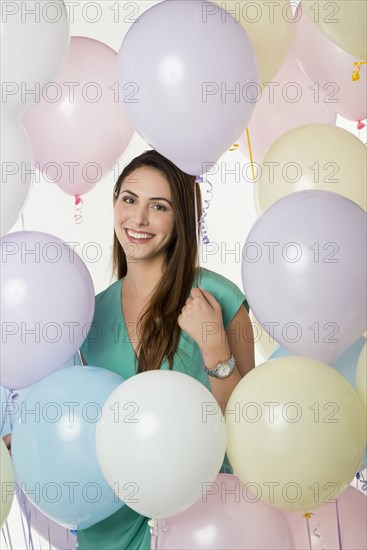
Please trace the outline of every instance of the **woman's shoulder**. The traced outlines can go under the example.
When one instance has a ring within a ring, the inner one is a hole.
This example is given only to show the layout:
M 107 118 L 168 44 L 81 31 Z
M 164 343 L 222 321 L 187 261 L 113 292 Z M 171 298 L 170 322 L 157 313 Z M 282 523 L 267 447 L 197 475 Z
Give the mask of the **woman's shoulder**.
M 248 312 L 249 310 L 249 306 L 247 302 L 246 297 L 240 288 L 232 281 L 226 277 L 210 270 L 201 268 L 200 282 L 200 286 L 212 294 L 221 305 L 223 314 L 226 322 L 225 325 L 233 316 L 233 312 L 237 311 L 242 303 L 245 307 Z
M 226 289 L 234 291 L 240 291 L 239 287 L 232 281 L 226 277 L 220 274 L 205 268 L 200 268 L 200 286 L 206 290 L 210 291 L 210 288 Z

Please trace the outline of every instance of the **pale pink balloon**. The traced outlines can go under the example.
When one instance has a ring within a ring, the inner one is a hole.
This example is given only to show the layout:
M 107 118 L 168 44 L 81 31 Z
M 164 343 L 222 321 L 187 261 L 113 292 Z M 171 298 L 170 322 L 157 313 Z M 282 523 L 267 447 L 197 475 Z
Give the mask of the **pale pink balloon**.
M 259 500 L 260 495 L 256 489 L 256 483 L 251 487 L 245 487 L 235 475 L 225 474 L 219 474 L 214 483 L 208 483 L 203 489 L 203 496 L 192 506 L 176 516 L 160 521 L 159 525 L 158 548 L 162 550 L 260 550 L 285 550 L 294 548 L 294 541 L 284 513 Z M 161 527 L 166 529 L 163 533 Z
M 338 496 L 338 507 L 341 541 L 341 546 L 339 545 L 338 536 L 337 511 L 335 503 L 329 503 L 315 510 L 309 521 L 312 548 L 323 548 L 326 550 L 332 550 L 341 548 L 344 550 L 365 550 L 367 547 L 367 527 L 366 523 L 367 511 L 367 497 L 353 487 L 349 487 Z M 302 550 L 310 548 L 308 537 L 307 521 L 301 513 L 290 512 L 286 512 L 286 516 L 292 530 L 295 541 L 294 550 Z M 320 537 L 321 536 L 324 542 L 323 546 Z
M 355 68 L 353 63 L 359 60 L 332 42 L 317 26 L 300 6 L 297 11 L 294 37 L 293 52 L 305 72 L 322 92 L 327 94 L 328 99 L 335 101 L 334 108 L 340 115 L 350 120 L 359 121 L 364 120 L 367 116 L 367 103 L 366 98 L 367 76 L 366 64 L 360 67 L 360 80 L 352 81 L 352 75 Z
M 285 61 L 271 83 L 262 90 L 261 96 L 256 106 L 248 127 L 249 131 L 253 156 L 255 161 L 260 162 L 268 149 L 279 137 L 296 127 L 310 123 L 325 123 L 334 125 L 336 121 L 335 104 L 325 102 L 322 94 L 317 102 L 317 92 L 311 81 L 301 70 L 293 54 L 289 52 Z M 239 138 L 240 148 L 249 157 L 246 133 Z
M 47 178 L 56 183 L 65 192 L 71 195 L 81 195 L 87 193 L 101 180 L 108 170 L 119 158 L 129 143 L 134 131 L 120 105 L 118 99 L 117 70 L 117 53 L 105 44 L 89 38 L 72 37 L 67 59 L 54 81 L 43 88 L 42 99 L 23 118 L 23 123 L 31 139 L 36 161 Z

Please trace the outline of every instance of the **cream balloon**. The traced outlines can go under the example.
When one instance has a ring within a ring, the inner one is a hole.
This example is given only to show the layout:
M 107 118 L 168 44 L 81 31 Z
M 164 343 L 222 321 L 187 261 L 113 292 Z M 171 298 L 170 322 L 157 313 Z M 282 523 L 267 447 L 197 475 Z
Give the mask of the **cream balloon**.
M 128 379 L 112 393 L 104 405 L 96 434 L 97 456 L 105 477 L 118 496 L 131 508 L 142 515 L 157 519 L 173 516 L 187 508 L 202 496 L 204 483 L 214 481 L 223 462 L 225 451 L 225 431 L 224 420 L 217 401 L 206 387 L 192 377 L 176 371 L 166 370 L 155 370 L 141 373 Z
M 233 391 L 226 408 L 227 454 L 236 474 L 244 485 L 254 485 L 259 496 L 270 504 L 280 509 L 299 510 L 305 512 L 332 500 L 350 484 L 361 462 L 366 442 L 366 421 L 361 400 L 348 382 L 329 365 L 304 357 L 296 356 L 273 359 L 259 366 L 243 378 Z
M 359 357 L 356 372 L 356 388 L 357 392 L 361 398 L 367 410 L 367 344 L 365 344 Z
M 351 200 L 366 210 L 366 148 L 360 140 L 349 132 L 341 128 L 325 124 L 308 124 L 291 130 L 276 140 L 267 152 L 262 163 L 259 178 L 255 185 L 254 192 L 257 196 L 256 200 L 262 212 L 279 199 L 296 191 L 311 190 L 324 190 L 337 193 Z
M 237 0 L 212 0 L 212 3 L 229 12 L 248 34 L 254 46 L 259 65 L 260 73 L 259 83 L 262 88 L 271 82 L 277 71 L 281 66 L 289 49 L 293 35 L 293 15 L 291 2 L 288 0 L 281 0 L 278 2 L 270 2 L 266 0 L 258 0 L 255 2 L 240 2 Z
M 306 10 L 314 22 L 330 40 L 351 54 L 361 59 L 367 59 L 367 30 L 366 26 L 367 16 L 367 4 L 366 0 L 334 0 L 331 2 L 328 0 L 316 0 L 312 2 L 306 1 L 301 4 L 302 8 Z
M 0 528 L 5 522 L 9 514 L 12 505 L 14 494 L 14 479 L 12 463 L 9 452 L 3 440 L 0 437 Z
M 1 238 L 9 231 L 16 221 L 25 204 L 30 192 L 33 179 L 34 163 L 32 146 L 28 136 L 25 131 L 18 118 L 4 111 L 1 118 L 1 157 L 2 167 L 1 190 Z

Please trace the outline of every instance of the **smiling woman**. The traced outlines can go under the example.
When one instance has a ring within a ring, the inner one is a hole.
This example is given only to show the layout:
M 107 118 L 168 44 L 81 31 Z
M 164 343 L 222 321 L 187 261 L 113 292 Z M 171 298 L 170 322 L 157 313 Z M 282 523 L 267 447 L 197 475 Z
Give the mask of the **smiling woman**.
M 93 325 L 99 328 L 97 339 L 91 330 L 81 349 L 84 362 L 114 371 L 126 379 L 146 370 L 172 369 L 196 378 L 210 390 L 223 410 L 233 390 L 242 377 L 254 367 L 253 335 L 245 296 L 231 281 L 211 271 L 198 267 L 198 257 L 196 219 L 200 219 L 201 211 L 200 189 L 193 176 L 184 173 L 170 161 L 154 150 L 145 152 L 130 163 L 119 176 L 114 191 L 114 238 L 113 261 L 117 281 L 97 295 Z M 124 506 L 119 512 L 88 529 L 79 532 L 79 546 L 81 550 L 100 547 L 112 549 L 150 549 L 150 530 L 145 517 Z M 233 472 L 226 456 L 221 471 L 229 473 Z

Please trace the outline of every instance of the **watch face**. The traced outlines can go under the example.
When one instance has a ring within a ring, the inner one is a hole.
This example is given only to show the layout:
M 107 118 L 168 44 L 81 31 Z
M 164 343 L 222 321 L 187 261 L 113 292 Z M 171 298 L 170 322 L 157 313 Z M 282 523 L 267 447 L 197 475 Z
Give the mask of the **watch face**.
M 224 364 L 219 366 L 217 370 L 218 375 L 222 377 L 229 375 L 231 371 L 231 366 L 227 363 Z

